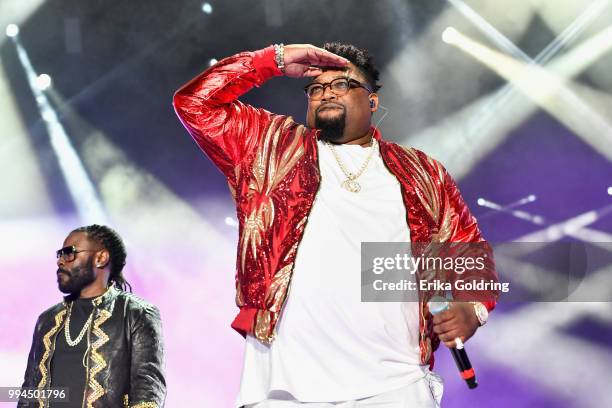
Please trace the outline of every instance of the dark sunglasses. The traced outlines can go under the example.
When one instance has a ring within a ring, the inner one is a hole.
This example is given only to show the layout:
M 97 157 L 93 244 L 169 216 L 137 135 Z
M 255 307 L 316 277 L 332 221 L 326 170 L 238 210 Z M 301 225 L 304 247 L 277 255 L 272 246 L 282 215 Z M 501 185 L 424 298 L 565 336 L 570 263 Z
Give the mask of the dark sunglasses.
M 57 259 L 61 258 L 65 261 L 67 262 L 71 262 L 75 259 L 77 254 L 81 252 L 91 252 L 91 251 L 95 252 L 97 250 L 77 250 L 76 246 L 68 246 L 56 251 L 56 255 Z

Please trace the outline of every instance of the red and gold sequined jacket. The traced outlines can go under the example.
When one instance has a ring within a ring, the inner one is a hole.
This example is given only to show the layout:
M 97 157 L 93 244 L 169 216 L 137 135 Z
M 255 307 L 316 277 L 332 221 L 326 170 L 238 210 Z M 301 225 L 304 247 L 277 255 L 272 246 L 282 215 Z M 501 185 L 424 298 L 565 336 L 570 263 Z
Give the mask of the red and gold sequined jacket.
M 255 86 L 259 86 L 274 76 L 282 74 L 275 64 L 273 47 L 254 52 L 245 52 L 223 59 L 178 90 L 173 101 L 178 116 L 195 141 L 226 177 L 236 205 L 239 224 L 236 283 L 236 302 L 240 310 L 231 326 L 243 335 L 251 334 L 266 344 L 274 340 L 275 326 L 285 302 L 299 245 L 320 183 L 317 144 L 318 131 L 308 128 L 289 117 L 276 114 L 240 102 L 238 98 Z M 383 161 L 400 183 L 412 243 L 483 241 L 476 221 L 467 208 L 454 182 L 442 165 L 419 151 L 382 140 L 377 129 L 374 134 L 378 141 Z M 421 298 L 420 330 L 421 362 L 433 365 L 433 353 L 440 341 L 433 331 L 432 318 L 425 301 Z M 486 302 L 487 308 L 492 309 L 495 303 Z

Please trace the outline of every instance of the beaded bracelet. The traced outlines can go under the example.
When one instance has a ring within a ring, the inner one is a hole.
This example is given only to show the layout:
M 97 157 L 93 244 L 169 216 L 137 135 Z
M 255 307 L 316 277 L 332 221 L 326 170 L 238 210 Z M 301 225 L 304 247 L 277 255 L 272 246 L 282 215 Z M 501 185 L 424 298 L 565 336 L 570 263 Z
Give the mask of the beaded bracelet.
M 284 72 L 285 65 L 284 64 L 284 44 L 282 43 L 280 44 L 274 44 L 275 58 L 276 63 L 278 68 L 282 71 Z

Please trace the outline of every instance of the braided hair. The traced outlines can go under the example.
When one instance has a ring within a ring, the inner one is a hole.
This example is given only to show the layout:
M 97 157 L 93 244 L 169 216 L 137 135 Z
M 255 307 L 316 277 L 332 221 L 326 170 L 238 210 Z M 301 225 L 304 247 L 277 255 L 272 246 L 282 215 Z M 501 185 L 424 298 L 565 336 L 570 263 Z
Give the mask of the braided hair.
M 109 278 L 109 283 L 122 290 L 132 292 L 132 287 L 121 273 L 126 263 L 126 259 L 127 255 L 125 246 L 122 239 L 116 231 L 106 226 L 94 224 L 75 229 L 73 232 L 82 232 L 86 233 L 88 238 L 100 244 L 109 252 L 111 268 Z

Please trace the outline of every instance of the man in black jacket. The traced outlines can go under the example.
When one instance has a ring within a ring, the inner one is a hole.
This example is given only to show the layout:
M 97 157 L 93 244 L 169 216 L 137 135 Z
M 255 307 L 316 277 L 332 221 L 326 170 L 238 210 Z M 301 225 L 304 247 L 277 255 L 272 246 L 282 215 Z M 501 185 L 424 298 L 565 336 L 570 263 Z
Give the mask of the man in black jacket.
M 120 236 L 107 226 L 91 225 L 73 230 L 64 241 L 63 248 L 57 251 L 57 279 L 60 291 L 67 294 L 63 301 L 42 313 L 37 320 L 22 388 L 36 388 L 40 390 L 59 387 L 68 389 L 70 403 L 42 400 L 21 400 L 17 407 L 126 407 L 154 408 L 163 407 L 166 391 L 163 369 L 163 346 L 160 314 L 157 308 L 126 291 L 130 286 L 122 274 L 127 252 Z

